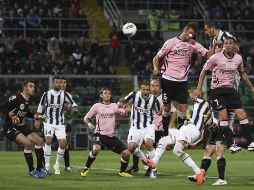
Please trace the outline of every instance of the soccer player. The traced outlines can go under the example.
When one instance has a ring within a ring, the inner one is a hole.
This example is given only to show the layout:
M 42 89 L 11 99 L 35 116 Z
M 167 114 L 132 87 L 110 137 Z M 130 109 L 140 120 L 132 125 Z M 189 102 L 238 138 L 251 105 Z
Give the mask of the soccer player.
M 153 121 L 155 129 L 155 138 L 154 147 L 156 147 L 159 141 L 163 136 L 167 136 L 168 134 L 168 130 L 172 128 L 176 120 L 176 108 L 171 103 L 171 113 L 169 117 L 170 118 L 164 118 L 164 120 L 163 121 L 162 116 L 158 116 L 157 114 L 154 114 Z M 163 105 L 162 98 L 160 80 L 158 79 L 152 79 L 150 83 L 150 89 L 152 94 L 156 96 L 160 103 L 161 109 L 162 110 L 163 109 Z M 133 155 L 133 166 L 127 171 L 130 173 L 134 173 L 138 171 L 139 170 L 138 167 L 139 158 L 137 156 Z M 146 175 L 150 175 L 150 169 L 148 169 Z
M 70 162 L 69 147 L 69 143 L 67 139 L 67 144 L 64 154 L 65 172 L 66 171 L 73 172 L 74 170 L 72 166 L 70 166 Z M 61 80 L 61 89 L 64 91 L 66 91 L 67 81 L 65 77 L 62 77 Z M 70 106 L 67 102 L 65 105 L 66 110 L 67 108 L 68 110 L 69 105 Z M 72 97 L 72 95 L 70 93 L 66 92 L 69 96 L 71 99 Z M 68 136 L 67 132 L 66 135 Z
M 209 127 L 207 127 L 208 131 L 209 131 L 208 138 L 203 138 L 201 139 L 197 142 L 191 145 L 191 147 L 195 147 L 202 143 L 204 141 L 206 141 L 206 145 L 204 153 L 204 156 L 201 162 L 201 166 L 200 169 L 204 170 L 206 174 L 211 164 L 211 159 L 214 153 L 216 155 L 217 161 L 217 169 L 219 176 L 215 183 L 211 184 L 214 185 L 225 185 L 228 183 L 225 179 L 225 174 L 226 160 L 224 152 L 225 152 L 225 146 L 226 144 L 225 139 L 221 130 L 222 129 L 218 127 L 218 118 L 217 120 L 215 116 L 214 118 L 214 111 L 210 119 Z M 197 181 L 197 176 L 195 175 L 193 176 L 188 176 L 188 180 L 195 182 Z M 205 180 L 205 177 L 203 176 L 202 182 L 206 181 Z
M 223 47 L 223 42 L 225 38 L 232 35 L 227 32 L 221 30 L 217 22 L 211 21 L 204 24 L 205 33 L 211 38 L 210 41 L 210 47 L 212 47 L 214 43 L 220 41 L 217 46 L 216 48 L 216 52 L 222 51 Z M 235 119 L 235 115 L 234 110 L 230 110 L 230 108 L 228 111 L 229 123 L 232 127 L 233 125 Z M 248 126 L 243 126 L 246 128 L 242 128 L 242 130 L 247 138 L 249 139 L 248 141 L 248 142 L 252 141 L 250 139 L 251 138 L 250 134 L 251 128 L 250 130 L 250 125 L 246 125 Z M 238 88 L 241 78 L 240 74 L 237 72 L 235 75 L 235 82 L 234 87 L 238 92 Z M 233 152 L 234 154 L 235 150 L 240 150 L 241 148 L 234 145 L 230 150 L 232 154 Z M 248 150 L 252 151 L 253 149 L 254 151 L 254 143 L 248 146 Z M 239 48 L 236 43 L 234 46 L 235 52 L 239 52 Z M 227 130 L 230 131 L 225 134 L 233 134 L 228 127 L 223 130 Z M 248 85 L 248 80 L 247 83 Z M 233 130 L 232 128 L 230 129 Z
M 74 112 L 78 111 L 76 103 L 72 99 L 65 91 L 61 90 L 61 84 L 62 80 L 60 76 L 54 76 L 53 81 L 53 89 L 50 90 L 43 93 L 37 111 L 37 113 L 41 114 L 45 112 L 47 119 L 44 123 L 44 131 L 45 141 L 44 150 L 45 164 L 45 168 L 48 172 L 50 168 L 51 147 L 54 133 L 59 144 L 56 161 L 54 165 L 55 174 L 60 175 L 60 162 L 64 155 L 64 153 L 67 143 L 66 138 L 66 134 L 64 122 L 64 107 L 67 102 L 72 106 L 72 111 Z
M 235 88 L 235 79 L 236 75 L 240 75 L 243 81 L 250 87 L 252 92 L 254 92 L 254 88 L 243 68 L 243 62 L 242 58 L 239 54 L 235 53 L 235 47 L 236 41 L 233 36 L 225 37 L 224 44 L 224 50 L 215 54 L 206 62 L 200 75 L 197 89 L 194 92 L 192 98 L 196 98 L 197 96 L 201 95 L 203 82 L 206 75 L 209 70 L 213 71 L 212 72 L 212 76 L 210 97 L 213 110 L 219 112 L 219 124 L 226 139 L 227 145 L 229 149 L 234 148 L 234 143 L 232 146 L 232 132 L 229 128 L 229 124 L 228 120 L 227 109 L 232 109 L 238 117 L 240 121 L 241 128 L 250 132 L 250 128 L 248 119 L 246 114 L 241 103 L 239 95 Z M 248 140 L 250 144 L 249 146 L 253 145 L 253 140 L 249 132 L 247 140 Z
M 139 90 L 130 92 L 127 96 L 121 98 L 117 104 L 121 108 L 125 106 L 127 102 L 132 101 L 132 106 L 131 110 L 130 123 L 131 126 L 129 130 L 128 139 L 128 147 L 129 151 L 138 157 L 142 158 L 146 157 L 144 153 L 139 149 L 142 144 L 145 140 L 145 145 L 148 151 L 149 159 L 154 157 L 155 150 L 153 146 L 155 139 L 155 131 L 153 122 L 153 118 L 154 112 L 160 115 L 161 113 L 160 108 L 160 104 L 156 96 L 152 95 L 150 91 L 150 83 L 146 82 L 142 82 L 139 86 Z M 152 175 L 157 176 L 156 171 L 152 171 L 150 176 L 152 177 Z
M 95 143 L 91 152 L 90 152 L 85 166 L 81 173 L 81 176 L 86 177 L 92 164 L 95 160 L 102 147 L 106 147 L 110 149 L 114 152 L 121 155 L 121 165 L 120 169 L 119 176 L 124 177 L 133 177 L 125 171 L 128 165 L 130 154 L 130 152 L 124 145 L 115 135 L 115 126 L 116 114 L 123 115 L 123 116 L 127 114 L 126 109 L 118 108 L 117 104 L 112 102 L 112 93 L 111 89 L 107 88 L 102 88 L 99 95 L 100 102 L 93 105 L 89 111 L 84 118 L 84 121 L 88 126 L 91 130 L 94 130 L 94 134 L 93 139 Z M 96 127 L 92 122 L 92 117 L 96 117 Z
M 44 166 L 43 165 L 43 139 L 38 136 L 30 127 L 24 124 L 23 121 L 25 117 L 32 118 L 43 118 L 43 116 L 34 115 L 30 109 L 29 101 L 31 97 L 35 94 L 35 86 L 33 80 L 25 80 L 22 84 L 22 91 L 20 94 L 9 97 L 8 101 L 5 104 L 3 108 L 5 109 L 5 123 L 3 127 L 3 131 L 7 138 L 20 144 L 24 147 L 24 156 L 26 160 L 29 170 L 29 175 L 33 176 L 37 178 L 42 178 L 46 175 L 42 171 Z M 34 168 L 32 152 L 32 143 L 41 148 L 35 148 L 35 152 L 37 157 L 37 170 Z M 40 124 L 39 121 L 35 120 L 34 124 L 37 128 Z
M 215 45 L 209 51 L 196 41 L 192 39 L 194 37 L 196 30 L 196 23 L 188 23 L 184 28 L 181 35 L 173 38 L 166 41 L 161 49 L 153 59 L 153 65 L 154 69 L 153 74 L 156 75 L 160 74 L 160 63 L 164 63 L 163 67 L 164 69 L 161 80 L 162 94 L 164 106 L 164 110 L 162 115 L 166 117 L 170 114 L 171 101 L 175 100 L 178 104 L 178 108 L 179 112 L 178 117 L 178 128 L 180 128 L 183 124 L 186 119 L 186 113 L 188 93 L 188 73 L 191 66 L 191 57 L 193 53 L 196 53 L 209 58 L 214 52 Z
M 173 151 L 174 154 L 178 157 L 189 167 L 193 170 L 196 175 L 201 174 L 203 171 L 198 168 L 198 167 L 192 159 L 184 150 L 189 145 L 197 141 L 200 137 L 202 130 L 203 132 L 204 125 L 203 125 L 205 121 L 204 116 L 205 115 L 209 113 L 209 103 L 203 99 L 197 98 L 194 102 L 193 112 L 190 120 L 183 125 L 178 131 L 169 130 L 169 136 L 162 138 L 159 142 L 159 144 L 156 150 L 157 155 L 152 159 L 148 160 L 149 159 L 143 159 L 144 162 L 148 164 L 151 168 L 156 168 L 159 160 L 165 151 L 166 147 L 169 145 L 173 145 L 175 144 Z M 197 177 L 197 184 L 202 184 L 200 182 Z

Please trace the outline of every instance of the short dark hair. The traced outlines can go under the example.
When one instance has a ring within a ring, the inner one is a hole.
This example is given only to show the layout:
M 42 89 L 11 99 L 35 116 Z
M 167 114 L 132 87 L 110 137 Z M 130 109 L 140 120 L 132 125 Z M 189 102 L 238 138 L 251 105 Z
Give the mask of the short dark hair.
M 61 76 L 61 79 L 67 81 L 67 78 L 63 76 Z
M 218 22 L 214 21 L 209 21 L 205 22 L 205 24 L 206 25 L 210 28 L 220 29 L 220 24 L 219 26 Z
M 149 86 L 150 86 L 150 82 L 148 81 L 141 81 L 139 84 L 139 89 L 142 85 Z
M 56 79 L 62 79 L 62 77 L 58 75 L 55 75 L 52 80 L 54 81 Z
M 185 26 L 186 30 L 188 28 L 192 28 L 196 33 L 197 29 L 197 24 L 194 22 L 190 22 Z
M 32 84 L 36 83 L 34 81 L 30 79 L 27 79 L 23 81 L 21 87 L 22 85 L 22 90 L 23 90 L 25 86 L 29 83 L 34 83 Z

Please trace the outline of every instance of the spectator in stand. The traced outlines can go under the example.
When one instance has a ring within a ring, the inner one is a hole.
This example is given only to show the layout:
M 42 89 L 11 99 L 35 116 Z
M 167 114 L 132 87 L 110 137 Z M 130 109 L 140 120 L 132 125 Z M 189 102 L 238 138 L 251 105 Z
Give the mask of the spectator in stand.
M 31 9 L 30 8 L 29 13 L 26 18 L 27 26 L 29 28 L 34 29 L 38 29 L 40 26 L 41 22 L 41 18 L 35 13 L 33 9 Z M 29 33 L 29 34 L 33 35 L 39 32 L 35 30 L 31 30 Z
M 20 34 L 17 40 L 14 45 L 14 51 L 17 52 L 20 57 L 27 57 L 28 53 L 27 51 L 28 47 L 28 44 L 26 40 L 24 40 L 23 35 L 24 34 Z
M 55 37 L 52 37 L 48 43 L 48 46 L 47 47 L 49 52 L 51 56 L 52 61 L 55 61 L 55 55 L 58 48 L 59 50 L 59 46 L 58 41 Z
M 149 30 L 150 34 L 150 38 L 151 40 L 155 40 L 156 39 L 156 35 L 158 30 L 158 18 L 155 11 L 152 11 L 147 17 L 148 23 L 148 27 L 147 27 Z
M 120 46 L 119 34 L 118 33 L 116 29 L 116 25 L 114 23 L 113 26 L 112 30 L 109 35 L 109 54 L 110 64 L 113 65 L 118 65 L 119 63 Z

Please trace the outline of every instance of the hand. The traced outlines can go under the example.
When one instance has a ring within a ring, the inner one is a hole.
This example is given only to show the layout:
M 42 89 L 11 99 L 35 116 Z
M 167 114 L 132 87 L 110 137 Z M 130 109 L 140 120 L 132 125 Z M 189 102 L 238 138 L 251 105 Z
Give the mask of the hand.
M 47 116 L 46 115 L 42 115 L 37 113 L 35 114 L 34 115 L 34 119 L 37 120 L 42 121 L 42 122 L 46 120 L 47 118 Z
M 153 70 L 153 75 L 157 76 L 158 75 L 160 74 L 160 70 Z
M 17 125 L 21 122 L 20 121 L 17 115 L 13 115 L 15 116 L 11 116 L 11 120 L 12 124 Z
M 89 123 L 87 124 L 90 130 L 94 130 L 95 128 L 95 126 L 91 123 Z
M 77 107 L 73 107 L 72 110 L 72 112 L 78 112 L 78 108 Z
M 190 96 L 193 101 L 196 100 L 197 96 L 198 98 L 202 93 L 202 89 L 197 88 L 191 95 L 190 93 Z

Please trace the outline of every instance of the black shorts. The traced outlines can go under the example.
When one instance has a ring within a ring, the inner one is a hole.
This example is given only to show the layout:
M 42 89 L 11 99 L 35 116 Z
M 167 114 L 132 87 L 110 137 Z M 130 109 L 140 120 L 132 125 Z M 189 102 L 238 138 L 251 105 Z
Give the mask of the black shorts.
M 242 104 L 240 100 L 240 97 L 237 91 L 233 88 L 219 88 L 215 89 L 211 89 L 210 93 L 209 94 L 211 105 L 213 109 L 213 110 L 218 111 L 225 109 L 236 109 L 243 108 Z
M 27 125 L 25 125 L 15 126 L 10 123 L 6 123 L 3 128 L 4 129 L 3 131 L 6 137 L 10 140 L 15 141 L 17 136 L 21 133 L 25 136 L 27 136 L 32 133 L 35 132 Z
M 223 133 L 221 129 L 221 127 L 217 127 L 217 128 L 210 129 L 208 137 L 206 143 L 206 145 L 216 145 L 216 142 L 218 141 L 222 142 L 220 143 L 225 145 L 226 143 L 226 141 L 223 135 Z
M 176 81 L 172 81 L 162 78 L 161 78 L 162 96 L 163 103 L 168 103 L 174 100 L 181 104 L 187 104 L 188 96 L 188 82 L 186 81 L 179 81 L 181 82 Z
M 110 149 L 114 152 L 120 154 L 125 150 L 127 149 L 125 145 L 116 137 L 115 136 L 113 137 L 109 137 L 104 135 L 98 134 L 100 133 L 96 133 L 93 135 L 93 139 L 95 144 L 99 144 L 104 147 L 106 147 Z

